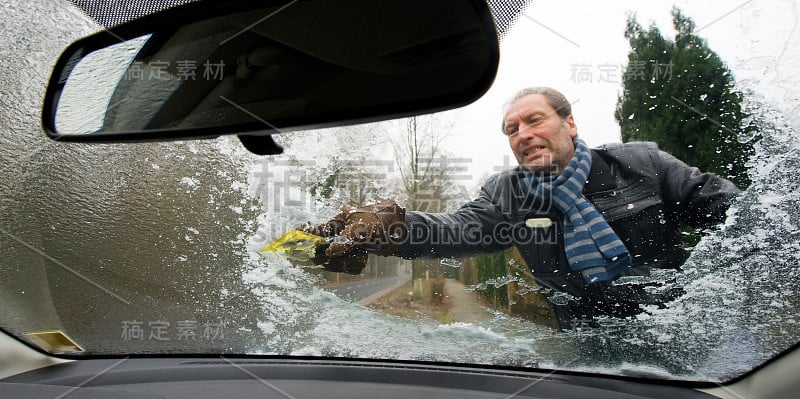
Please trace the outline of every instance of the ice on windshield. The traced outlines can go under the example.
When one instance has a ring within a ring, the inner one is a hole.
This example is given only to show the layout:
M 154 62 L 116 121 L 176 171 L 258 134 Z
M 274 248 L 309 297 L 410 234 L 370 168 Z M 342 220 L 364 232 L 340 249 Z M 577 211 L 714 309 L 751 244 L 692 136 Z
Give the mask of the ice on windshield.
M 652 308 L 630 321 L 602 320 L 599 328 L 589 327 L 566 333 L 555 333 L 550 329 L 494 310 L 491 320 L 451 327 L 432 317 L 415 324 L 400 318 L 383 316 L 356 306 L 344 306 L 328 295 L 316 318 L 320 322 L 291 348 L 301 347 L 300 353 L 374 357 L 376 352 L 389 353 L 391 357 L 476 362 L 475 353 L 490 353 L 477 362 L 500 360 L 509 365 L 536 364 L 542 367 L 701 380 L 726 380 L 747 371 L 790 346 L 797 335 L 797 293 L 795 287 L 797 256 L 796 192 L 797 132 L 792 127 L 793 103 L 780 101 L 787 95 L 782 87 L 794 87 L 790 77 L 765 73 L 764 57 L 737 59 L 735 71 L 741 77 L 738 89 L 748 94 L 743 107 L 761 129 L 760 135 L 741 132 L 735 139 L 744 144 L 754 142 L 755 154 L 746 164 L 751 185 L 729 210 L 727 222 L 708 233 L 696 246 L 682 273 L 667 272 L 648 278 L 662 281 L 676 280 L 687 292 L 665 309 Z M 391 154 L 372 154 L 367 163 L 383 167 L 384 176 L 392 175 L 381 162 L 391 161 L 392 133 L 405 127 L 382 125 L 359 127 L 371 132 L 342 129 L 333 137 L 324 132 L 286 138 L 287 148 L 301 148 L 300 156 L 268 164 L 273 182 L 289 182 L 293 172 L 298 182 L 314 181 L 314 172 L 326 177 L 339 168 L 346 168 L 352 159 L 364 159 L 364 149 L 382 148 Z M 341 205 L 351 204 L 353 190 L 331 191 L 315 202 L 273 187 L 267 202 L 272 205 L 292 197 L 298 207 L 280 214 L 265 206 L 259 239 L 266 242 L 276 234 L 268 232 L 270 226 L 295 226 L 307 219 L 318 224 L 333 216 Z M 521 298 L 543 288 L 529 285 L 515 273 L 509 273 L 466 286 L 466 292 L 501 288 L 514 281 L 518 286 L 514 294 Z M 455 124 L 455 139 L 444 141 L 443 148 L 453 149 L 483 141 L 484 137 L 468 139 L 457 129 L 465 124 Z M 785 63 L 775 68 L 785 70 L 797 65 L 797 55 L 783 53 Z M 487 343 L 486 331 L 502 337 L 496 346 Z M 644 283 L 640 277 L 619 279 L 616 284 Z M 381 336 L 397 337 L 400 330 L 403 340 L 379 343 Z M 474 113 L 462 110 L 454 115 L 472 121 Z M 433 339 L 434 345 L 416 341 L 420 334 Z M 253 173 L 255 185 L 264 184 L 263 174 Z M 271 322 L 265 331 L 271 334 L 281 331 Z M 344 151 L 352 156 L 336 159 Z M 276 258 L 270 267 L 283 261 Z M 697 97 L 703 102 L 708 94 Z M 304 214 L 302 208 L 314 210 Z
M 194 143 L 155 143 L 121 146 L 54 143 L 43 139 L 36 112 L 50 61 L 76 33 L 57 24 L 47 34 L 32 29 L 42 23 L 19 24 L 1 44 L 4 86 L 16 88 L 0 97 L 9 110 L 0 116 L 2 158 L 9 163 L 0 173 L 0 260 L 1 327 L 24 338 L 26 332 L 62 329 L 90 353 L 246 353 L 440 361 L 532 367 L 687 380 L 724 381 L 745 373 L 796 343 L 798 335 L 798 249 L 797 170 L 800 165 L 797 101 L 798 40 L 789 19 L 798 17 L 795 7 L 782 2 L 777 18 L 767 5 L 753 2 L 727 20 L 745 40 L 727 40 L 719 25 L 703 27 L 712 48 L 722 48 L 745 96 L 745 109 L 761 128 L 760 135 L 741 135 L 737 140 L 754 144 L 754 156 L 746 163 L 750 185 L 730 209 L 725 223 L 705 233 L 680 273 L 668 272 L 648 278 L 680 284 L 686 292 L 664 309 L 652 308 L 630 320 L 600 319 L 598 324 L 565 332 L 533 316 L 523 317 L 504 311 L 533 299 L 545 290 L 523 277 L 525 265 L 513 256 L 484 259 L 496 274 L 464 276 L 480 268 L 470 259 L 434 259 L 417 271 L 411 262 L 373 257 L 364 276 L 351 277 L 297 264 L 281 255 L 259 252 L 269 243 L 305 222 L 322 223 L 337 214 L 341 206 L 365 203 L 401 193 L 404 185 L 418 185 L 424 194 L 413 207 L 445 212 L 470 199 L 487 176 L 513 166 L 506 138 L 498 131 L 502 105 L 515 90 L 528 85 L 564 83 L 561 89 L 581 94 L 574 105 L 585 137 L 593 145 L 619 140 L 612 114 L 620 82 L 598 81 L 601 65 L 614 72 L 624 60 L 585 50 L 606 48 L 583 37 L 576 26 L 555 29 L 563 38 L 541 27 L 550 10 L 532 8 L 508 35 L 504 46 L 531 44 L 530 37 L 550 37 L 567 55 L 552 66 L 554 73 L 531 76 L 526 59 L 508 51 L 495 87 L 472 107 L 430 117 L 277 136 L 287 153 L 267 158 L 247 154 L 233 137 Z M 408 159 L 425 158 L 432 172 L 444 172 L 453 183 L 439 190 L 408 170 Z M 469 303 L 469 317 L 438 310 L 445 307 L 414 308 L 417 295 L 442 303 Z M 768 39 L 758 26 L 778 26 L 785 45 L 765 54 L 761 44 Z M 28 2 L 44 15 L 82 22 L 81 15 L 54 10 L 50 1 Z M 418 137 L 422 147 L 409 146 L 408 132 L 417 129 L 450 134 Z M 703 17 L 706 24 L 729 9 L 725 6 Z M 612 29 L 626 55 L 621 26 Z M 671 3 L 657 10 L 658 18 L 668 17 Z M 642 284 L 642 279 L 626 278 L 615 284 Z M 554 302 L 571 300 L 567 295 L 550 293 Z M 24 57 L 15 43 L 31 43 Z M 378 307 L 385 295 L 394 295 L 393 302 Z
M 745 372 L 789 346 L 798 332 L 793 310 L 796 306 L 797 250 L 796 179 L 790 171 L 798 166 L 797 135 L 776 112 L 755 101 L 752 111 L 759 118 L 772 121 L 757 146 L 757 154 L 749 163 L 753 183 L 730 210 L 727 223 L 704 238 L 695 248 L 682 273 L 667 272 L 653 279 L 667 281 L 676 277 L 687 293 L 665 309 L 654 308 L 630 321 L 604 320 L 599 327 L 558 334 L 553 329 L 493 310 L 490 319 L 475 323 L 444 324 L 431 317 L 415 322 L 395 316 L 380 314 L 313 287 L 314 280 L 279 255 L 253 255 L 252 261 L 260 265 L 246 275 L 270 317 L 259 326 L 271 340 L 265 353 L 288 353 L 333 356 L 385 357 L 406 359 L 507 364 L 689 379 L 724 380 Z M 265 195 L 261 204 L 280 207 L 278 212 L 268 206 L 260 219 L 261 231 L 251 238 L 250 249 L 259 250 L 279 232 L 308 220 L 319 223 L 332 216 L 348 197 L 344 194 L 331 203 L 316 202 L 296 186 L 287 185 L 282 192 L 278 183 L 298 179 L 326 166 L 326 158 L 336 157 L 337 151 L 312 152 L 300 172 L 291 161 L 270 161 L 269 180 L 262 179 L 264 164 L 257 162 L 259 172 L 251 173 L 252 188 Z M 289 148 L 310 148 L 311 143 L 325 143 L 315 148 L 340 149 L 358 138 L 341 131 L 337 135 L 321 132 L 287 138 Z M 512 281 L 526 283 L 513 275 L 500 276 L 464 288 L 469 292 L 490 286 L 500 288 Z M 458 261 L 444 259 L 440 264 L 458 268 Z M 296 205 L 285 209 L 285 198 L 293 198 Z M 539 286 L 515 292 L 522 297 Z M 617 284 L 641 283 L 622 279 Z M 271 187 L 258 187 L 268 180 Z

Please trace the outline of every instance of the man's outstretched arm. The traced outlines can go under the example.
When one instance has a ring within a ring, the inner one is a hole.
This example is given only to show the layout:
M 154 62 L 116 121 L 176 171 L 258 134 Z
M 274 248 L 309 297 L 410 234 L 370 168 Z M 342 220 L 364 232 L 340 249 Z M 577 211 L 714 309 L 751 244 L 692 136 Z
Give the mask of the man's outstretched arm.
M 732 182 L 714 174 L 701 172 L 698 168 L 689 166 L 675 157 L 663 151 L 658 150 L 655 154 L 657 164 L 660 169 L 662 193 L 666 206 L 677 220 L 696 227 L 710 227 L 724 221 L 726 212 L 731 203 L 741 192 Z
M 364 267 L 369 253 L 384 256 L 396 256 L 408 259 L 423 257 L 458 257 L 500 250 L 512 245 L 500 239 L 499 235 L 510 230 L 510 226 L 505 226 L 506 215 L 497 204 L 496 197 L 502 193 L 496 179 L 492 179 L 482 189 L 479 197 L 451 213 L 440 213 L 408 212 L 393 200 L 386 200 L 379 203 L 343 209 L 341 213 L 329 221 L 317 226 L 304 226 L 301 230 L 330 239 L 330 246 L 319 247 L 313 263 L 323 265 L 329 270 L 358 274 Z

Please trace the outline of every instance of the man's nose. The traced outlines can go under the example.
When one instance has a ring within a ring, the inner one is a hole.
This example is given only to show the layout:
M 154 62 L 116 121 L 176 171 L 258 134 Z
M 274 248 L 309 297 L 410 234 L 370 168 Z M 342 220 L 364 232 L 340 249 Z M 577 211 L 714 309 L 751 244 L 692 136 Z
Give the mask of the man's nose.
M 518 134 L 520 138 L 520 139 L 527 140 L 533 138 L 535 135 L 535 130 L 532 126 L 527 124 L 521 123 L 519 126 L 518 130 Z

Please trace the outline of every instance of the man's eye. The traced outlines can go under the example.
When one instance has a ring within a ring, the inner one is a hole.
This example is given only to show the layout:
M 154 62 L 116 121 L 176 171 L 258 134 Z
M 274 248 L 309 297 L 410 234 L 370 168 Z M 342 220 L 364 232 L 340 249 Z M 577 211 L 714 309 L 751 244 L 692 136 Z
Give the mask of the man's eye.
M 510 126 L 505 128 L 505 132 L 507 136 L 511 136 L 515 135 L 518 131 L 516 126 Z

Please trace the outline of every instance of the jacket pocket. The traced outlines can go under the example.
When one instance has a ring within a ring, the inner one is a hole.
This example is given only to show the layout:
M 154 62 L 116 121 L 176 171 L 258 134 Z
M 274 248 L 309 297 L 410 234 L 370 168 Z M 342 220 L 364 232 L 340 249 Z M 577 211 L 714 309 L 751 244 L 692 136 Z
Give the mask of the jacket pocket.
M 529 212 L 517 224 L 519 229 L 527 230 L 528 237 L 532 238 L 523 242 L 519 241 L 515 243 L 530 269 L 535 275 L 548 274 L 558 274 L 561 265 L 563 234 L 563 223 L 560 219 L 560 213 L 552 212 L 545 213 Z M 547 219 L 550 223 L 541 223 Z

